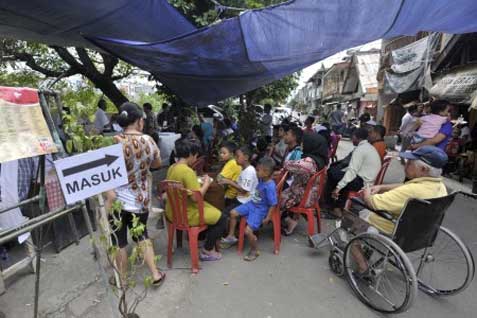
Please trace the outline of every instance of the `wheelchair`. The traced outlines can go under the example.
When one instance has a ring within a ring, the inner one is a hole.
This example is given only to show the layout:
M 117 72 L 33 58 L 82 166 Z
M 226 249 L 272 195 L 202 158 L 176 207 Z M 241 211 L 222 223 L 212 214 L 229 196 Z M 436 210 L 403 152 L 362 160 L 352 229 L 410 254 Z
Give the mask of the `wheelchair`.
M 384 211 L 373 211 L 382 217 L 395 223 L 394 232 L 390 235 L 368 231 L 356 235 L 341 226 L 334 230 L 327 238 L 331 245 L 329 260 L 330 269 L 338 276 L 345 276 L 349 284 L 359 299 L 372 309 L 384 313 L 397 313 L 405 311 L 412 305 L 418 290 L 434 296 L 448 296 L 457 294 L 465 290 L 474 279 L 475 267 L 473 257 L 469 249 L 456 234 L 441 225 L 446 211 L 459 193 L 477 199 L 474 195 L 462 192 L 456 192 L 447 196 L 428 200 L 410 199 L 397 220 L 393 219 L 392 215 Z M 366 278 L 357 272 L 358 267 L 353 255 L 358 250 L 367 262 L 368 268 Z M 365 207 L 364 202 L 359 198 L 352 198 L 353 203 Z

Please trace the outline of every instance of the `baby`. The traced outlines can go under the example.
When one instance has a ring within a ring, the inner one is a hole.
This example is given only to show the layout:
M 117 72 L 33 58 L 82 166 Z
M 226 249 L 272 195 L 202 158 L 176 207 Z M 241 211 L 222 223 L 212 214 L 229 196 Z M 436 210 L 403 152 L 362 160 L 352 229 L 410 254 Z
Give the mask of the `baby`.
M 446 116 L 441 116 L 437 114 L 429 114 L 418 118 L 416 125 L 419 128 L 413 137 L 412 143 L 417 144 L 423 142 L 424 140 L 432 138 L 437 135 L 441 127 L 448 119 Z

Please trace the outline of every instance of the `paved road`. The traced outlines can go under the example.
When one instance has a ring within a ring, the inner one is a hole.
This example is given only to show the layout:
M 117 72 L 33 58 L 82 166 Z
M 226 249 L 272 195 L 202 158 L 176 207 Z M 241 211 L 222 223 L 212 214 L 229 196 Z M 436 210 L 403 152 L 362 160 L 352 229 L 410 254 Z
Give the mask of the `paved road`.
M 354 295 L 345 281 L 335 276 L 328 267 L 326 251 L 318 252 L 307 248 L 304 222 L 294 236 L 284 238 L 280 255 L 272 255 L 272 228 L 264 228 L 259 237 L 262 254 L 253 264 L 241 260 L 234 249 L 227 250 L 221 262 L 204 264 L 200 275 L 192 276 L 189 271 L 189 256 L 186 249 L 176 251 L 173 270 L 168 271 L 167 283 L 158 290 L 152 291 L 140 307 L 139 312 L 143 318 L 164 317 L 177 318 L 200 317 L 212 318 L 235 317 L 305 317 L 378 317 L 382 316 L 363 305 Z M 111 317 L 111 308 L 104 287 L 97 279 L 97 269 L 89 253 L 88 240 L 84 239 L 79 246 L 72 246 L 60 254 L 48 254 L 45 259 L 42 279 L 41 312 L 43 317 L 95 317 Z M 475 317 L 477 286 L 475 281 L 468 290 L 458 296 L 446 298 L 433 298 L 419 292 L 414 306 L 399 317 L 431 317 L 436 318 L 459 317 Z M 11 318 L 31 318 L 32 305 L 33 275 L 26 274 L 9 285 L 7 294 L 0 297 L 0 308 Z M 477 204 L 466 199 L 459 199 L 447 213 L 445 224 L 465 240 L 477 256 L 477 239 L 474 234 L 477 227 Z M 157 253 L 165 254 L 165 231 L 154 231 Z M 402 178 L 402 166 L 393 164 L 392 178 Z M 340 155 L 350 150 L 350 143 L 341 143 Z M 329 231 L 331 224 L 325 223 L 325 231 Z M 161 266 L 166 264 L 163 258 Z

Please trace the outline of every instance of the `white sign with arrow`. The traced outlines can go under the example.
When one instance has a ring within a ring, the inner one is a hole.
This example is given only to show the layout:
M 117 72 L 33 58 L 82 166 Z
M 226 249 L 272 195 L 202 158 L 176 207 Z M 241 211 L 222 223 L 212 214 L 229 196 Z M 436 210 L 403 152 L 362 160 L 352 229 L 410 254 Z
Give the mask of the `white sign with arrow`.
M 109 190 L 119 187 L 128 183 L 128 177 L 123 154 L 123 149 L 121 144 L 118 144 L 59 160 L 54 162 L 64 196 L 68 205 L 84 199 Z

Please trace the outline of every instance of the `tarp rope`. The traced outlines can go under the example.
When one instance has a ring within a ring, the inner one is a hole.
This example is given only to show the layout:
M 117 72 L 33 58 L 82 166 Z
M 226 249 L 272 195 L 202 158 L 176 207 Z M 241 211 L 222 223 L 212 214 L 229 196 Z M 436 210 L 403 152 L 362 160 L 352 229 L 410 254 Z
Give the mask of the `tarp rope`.
M 215 0 L 209 0 L 216 5 L 216 10 L 218 10 L 220 12 L 227 10 L 238 11 L 245 11 L 249 9 L 245 8 L 241 8 L 229 6 L 224 5 Z

